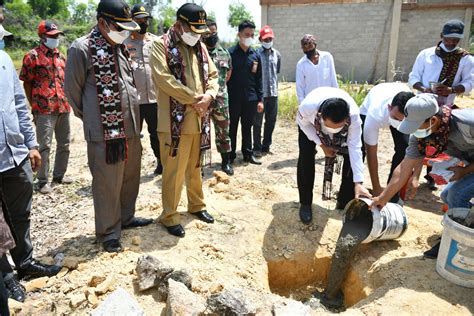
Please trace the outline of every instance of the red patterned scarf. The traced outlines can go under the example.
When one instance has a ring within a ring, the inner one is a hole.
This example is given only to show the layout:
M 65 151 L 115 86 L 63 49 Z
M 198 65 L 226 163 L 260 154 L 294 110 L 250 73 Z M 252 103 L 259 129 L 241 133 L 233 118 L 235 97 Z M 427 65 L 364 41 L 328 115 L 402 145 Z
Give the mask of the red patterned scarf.
M 332 139 L 326 134 L 322 132 L 321 122 L 322 118 L 321 112 L 318 112 L 314 122 L 316 133 L 321 141 L 322 144 L 337 151 L 337 155 L 334 157 L 325 157 L 325 166 L 323 184 L 323 189 L 322 200 L 330 200 L 332 193 L 332 181 L 334 172 L 340 175 L 341 167 L 341 160 L 339 155 L 348 154 L 347 140 L 349 127 L 351 122 L 350 117 L 347 119 L 346 123 L 343 128 L 339 133 L 333 135 Z
M 437 132 L 432 134 L 426 138 L 418 139 L 418 143 L 417 147 L 419 152 L 424 156 L 430 158 L 435 158 L 446 150 L 448 145 L 448 141 L 450 128 L 449 124 L 451 116 L 452 110 L 450 106 L 441 106 L 442 111 L 440 115 L 437 114 L 441 121 L 439 126 Z
M 185 67 L 181 51 L 177 45 L 179 38 L 174 26 L 167 33 L 163 35 L 164 47 L 165 45 L 167 63 L 173 75 L 184 85 L 186 85 Z M 174 158 L 177 154 L 182 127 L 184 121 L 186 106 L 178 102 L 177 100 L 170 96 L 170 109 L 171 131 L 171 138 L 172 136 L 170 155 Z M 207 91 L 208 83 L 208 78 L 209 64 L 208 57 L 204 50 L 205 50 L 204 44 L 199 41 L 193 48 L 196 54 L 199 65 L 200 74 L 203 85 L 203 92 Z M 210 117 L 210 106 L 201 119 L 201 157 L 203 153 L 211 148 Z M 198 164 L 199 167 L 201 159 Z
M 435 50 L 435 54 L 443 60 L 443 66 L 439 77 L 438 82 L 443 82 L 445 79 L 444 85 L 450 87 L 453 85 L 455 76 L 458 70 L 461 58 L 469 54 L 470 53 L 461 48 L 458 48 L 452 52 L 447 52 L 443 50 L 440 46 L 442 42 L 441 40 L 437 46 Z
M 104 140 L 106 144 L 106 164 L 114 164 L 127 158 L 127 145 L 122 108 L 121 98 L 118 80 L 118 59 L 113 46 L 103 37 L 98 28 L 94 28 L 89 35 L 89 53 L 94 71 L 94 75 L 96 82 L 97 93 L 104 136 Z M 125 48 L 121 46 L 123 53 L 127 56 Z

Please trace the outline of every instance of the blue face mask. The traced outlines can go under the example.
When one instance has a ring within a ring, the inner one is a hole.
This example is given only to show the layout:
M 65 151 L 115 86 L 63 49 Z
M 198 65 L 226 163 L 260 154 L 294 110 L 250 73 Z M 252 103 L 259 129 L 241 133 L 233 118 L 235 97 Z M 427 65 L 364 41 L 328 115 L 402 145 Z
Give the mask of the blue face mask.
M 5 43 L 3 39 L 1 40 L 0 41 L 0 50 L 4 50 L 5 48 Z

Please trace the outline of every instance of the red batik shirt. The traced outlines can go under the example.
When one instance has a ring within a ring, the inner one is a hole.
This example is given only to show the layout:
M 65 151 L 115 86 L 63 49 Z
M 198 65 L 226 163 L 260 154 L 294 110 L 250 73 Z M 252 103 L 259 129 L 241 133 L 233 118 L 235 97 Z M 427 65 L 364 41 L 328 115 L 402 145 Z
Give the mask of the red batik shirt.
M 31 106 L 33 114 L 51 114 L 66 113 L 70 112 L 70 107 L 64 92 L 64 75 L 66 60 L 56 47 L 53 51 L 42 44 L 27 53 L 24 57 L 23 64 L 20 75 L 20 79 L 24 81 L 32 84 Z

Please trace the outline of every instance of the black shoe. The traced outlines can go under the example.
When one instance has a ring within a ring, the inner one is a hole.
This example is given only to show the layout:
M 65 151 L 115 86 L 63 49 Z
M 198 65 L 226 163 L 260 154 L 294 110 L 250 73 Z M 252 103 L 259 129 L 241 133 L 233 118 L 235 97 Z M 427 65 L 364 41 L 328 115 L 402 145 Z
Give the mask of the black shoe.
M 229 163 L 225 164 L 222 164 L 221 169 L 224 172 L 228 175 L 231 176 L 234 174 L 234 170 L 231 164 Z
M 13 299 L 19 302 L 24 302 L 26 297 L 26 290 L 24 287 L 15 277 L 11 277 L 10 279 L 6 280 L 7 279 L 4 280 L 8 295 L 8 297 Z
M 346 205 L 346 204 L 339 201 L 337 201 L 335 209 L 338 210 L 344 210 Z
M 163 164 L 162 166 L 161 162 L 158 162 L 156 169 L 154 170 L 154 174 L 157 175 L 161 175 L 163 172 Z
M 434 180 L 431 176 L 427 175 L 424 177 L 427 181 L 427 183 L 430 190 L 434 191 L 438 189 Z
M 122 246 L 119 240 L 117 239 L 113 239 L 103 242 L 103 249 L 107 252 L 113 253 L 114 252 L 119 252 L 122 250 Z
M 122 229 L 128 229 L 133 228 L 146 226 L 152 223 L 153 223 L 153 219 L 142 218 L 138 217 L 134 217 L 132 221 L 128 224 L 126 225 L 122 225 Z
M 311 205 L 301 205 L 300 207 L 299 214 L 301 221 L 305 224 L 309 224 L 312 220 L 312 210 Z
M 214 219 L 206 210 L 202 210 L 202 211 L 192 213 L 192 215 L 193 215 L 197 216 L 200 220 L 205 222 L 208 223 L 214 223 Z
M 169 234 L 179 237 L 184 237 L 185 235 L 185 231 L 183 227 L 179 224 L 178 225 L 170 226 L 165 226 Z
M 432 248 L 427 251 L 426 250 L 423 254 L 424 258 L 431 259 L 437 259 L 438 254 L 441 242 L 439 240 L 439 242 L 432 247 Z
M 51 277 L 57 274 L 62 268 L 61 266 L 55 265 L 46 265 L 34 260 L 33 260 L 25 267 L 20 268 L 22 269 L 18 269 L 18 279 L 22 279 L 27 276 L 36 278 L 39 277 L 45 277 L 43 276 Z
M 259 150 L 254 150 L 253 153 L 256 158 L 261 158 L 262 156 L 262 152 Z
M 254 155 L 249 156 L 245 157 L 244 158 L 244 162 L 253 164 L 257 165 L 261 165 L 262 163 L 261 161 L 257 159 Z

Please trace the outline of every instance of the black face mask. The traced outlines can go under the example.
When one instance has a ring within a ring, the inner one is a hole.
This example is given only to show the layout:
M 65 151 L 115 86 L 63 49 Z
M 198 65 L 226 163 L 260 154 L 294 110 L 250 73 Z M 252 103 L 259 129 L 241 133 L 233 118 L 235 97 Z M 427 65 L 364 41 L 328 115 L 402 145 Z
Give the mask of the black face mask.
M 309 51 L 304 52 L 308 59 L 312 59 L 310 58 L 313 57 L 316 53 L 316 48 L 313 49 Z
M 209 35 L 207 38 L 204 39 L 204 43 L 209 47 L 215 47 L 218 41 L 218 37 L 217 33 Z
M 147 31 L 148 26 L 149 26 L 147 22 L 144 22 L 139 24 L 140 28 L 140 29 L 139 33 L 141 34 L 145 34 Z

